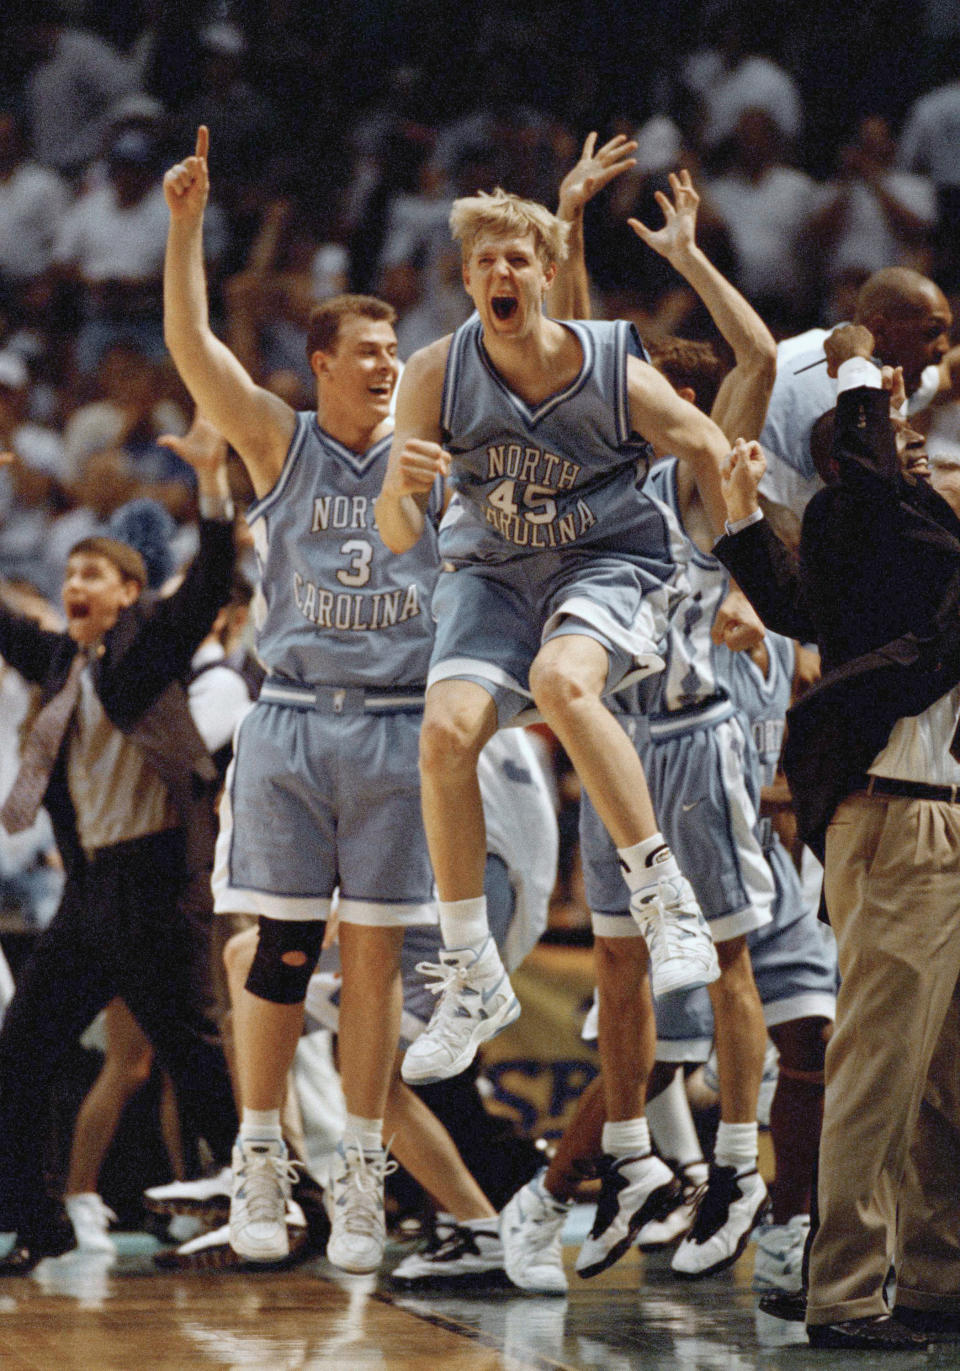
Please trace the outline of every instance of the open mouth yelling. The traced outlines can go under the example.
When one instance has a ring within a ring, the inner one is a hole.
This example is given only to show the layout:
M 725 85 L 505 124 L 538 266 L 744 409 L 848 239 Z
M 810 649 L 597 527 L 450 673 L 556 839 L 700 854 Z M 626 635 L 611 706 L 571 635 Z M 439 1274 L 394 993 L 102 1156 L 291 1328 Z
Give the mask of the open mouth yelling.
M 506 321 L 514 316 L 518 308 L 518 302 L 516 297 L 510 296 L 492 297 L 491 308 L 496 318 L 501 321 Z

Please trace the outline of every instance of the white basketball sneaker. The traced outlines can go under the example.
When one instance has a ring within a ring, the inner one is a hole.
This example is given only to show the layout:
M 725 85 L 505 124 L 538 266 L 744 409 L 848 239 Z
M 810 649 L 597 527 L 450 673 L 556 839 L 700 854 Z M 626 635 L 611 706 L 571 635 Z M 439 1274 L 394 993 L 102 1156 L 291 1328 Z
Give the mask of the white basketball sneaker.
M 385 1150 L 365 1151 L 353 1142 L 340 1141 L 333 1156 L 328 1184 L 325 1194 L 325 1203 L 331 1226 L 326 1252 L 329 1261 L 343 1270 L 360 1274 L 376 1271 L 381 1265 L 386 1239 L 384 1179 L 397 1168 L 396 1162 L 388 1160 Z
M 416 967 L 420 973 L 438 981 L 429 989 L 440 997 L 428 1025 L 407 1050 L 401 1068 L 403 1080 L 411 1084 L 427 1084 L 455 1076 L 471 1065 L 480 1044 L 493 1038 L 519 1017 L 521 1010 L 493 939 L 488 936 L 479 951 L 469 948 L 441 950 L 439 964 L 423 962 Z
M 108 1231 L 111 1222 L 116 1222 L 117 1216 L 105 1203 L 97 1192 L 84 1192 L 66 1196 L 64 1202 L 66 1210 L 75 1234 L 77 1249 L 82 1252 L 116 1254 L 116 1246 Z
M 436 1239 L 420 1251 L 409 1254 L 391 1272 L 393 1280 L 409 1284 L 424 1284 L 456 1281 L 467 1284 L 481 1276 L 503 1271 L 504 1255 L 496 1218 L 467 1221 L 437 1233 Z
M 714 1164 L 710 1165 L 708 1182 L 701 1195 L 693 1225 L 674 1253 L 670 1268 L 679 1276 L 690 1279 L 709 1276 L 733 1264 L 745 1249 L 754 1228 L 762 1219 L 769 1206 L 767 1187 L 755 1166 L 739 1174 L 734 1167 Z
M 229 1224 L 230 1244 L 237 1254 L 249 1261 L 273 1262 L 285 1259 L 289 1254 L 286 1214 L 292 1183 L 296 1178 L 296 1165 L 289 1161 L 285 1144 L 281 1141 L 242 1140 L 238 1138 L 233 1149 L 233 1185 Z
M 675 1208 L 680 1192 L 680 1184 L 670 1167 L 657 1156 L 649 1154 L 643 1156 L 603 1157 L 601 1173 L 601 1189 L 593 1225 L 579 1252 L 576 1262 L 577 1273 L 584 1278 L 595 1276 L 614 1264 L 631 1246 L 641 1228 L 649 1221 L 663 1218 Z
M 802 1270 L 804 1250 L 810 1229 L 810 1217 L 806 1214 L 796 1214 L 785 1224 L 762 1224 L 756 1231 L 756 1248 L 753 1281 L 753 1289 L 758 1292 L 777 1290 L 795 1293 L 802 1289 Z
M 501 1211 L 499 1224 L 506 1272 L 512 1283 L 522 1290 L 552 1294 L 566 1293 L 568 1285 L 562 1258 L 562 1231 L 571 1206 L 554 1198 L 543 1186 L 546 1167 L 514 1194 Z
M 681 875 L 661 877 L 657 883 L 634 892 L 631 898 L 630 911 L 646 942 L 650 958 L 650 977 L 653 996 L 657 997 L 683 989 L 691 989 L 709 984 L 719 978 L 720 970 L 712 937 L 689 882 Z

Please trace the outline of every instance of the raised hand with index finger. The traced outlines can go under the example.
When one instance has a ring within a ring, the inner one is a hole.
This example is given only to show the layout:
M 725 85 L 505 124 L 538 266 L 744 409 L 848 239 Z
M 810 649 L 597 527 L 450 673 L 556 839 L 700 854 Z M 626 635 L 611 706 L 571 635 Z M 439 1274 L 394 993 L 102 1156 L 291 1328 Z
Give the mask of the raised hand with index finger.
M 205 208 L 209 192 L 209 180 L 207 159 L 209 144 L 209 133 L 205 124 L 198 128 L 195 153 L 174 165 L 165 174 L 163 184 L 165 198 L 172 217 L 179 220 L 187 220 L 201 217 Z

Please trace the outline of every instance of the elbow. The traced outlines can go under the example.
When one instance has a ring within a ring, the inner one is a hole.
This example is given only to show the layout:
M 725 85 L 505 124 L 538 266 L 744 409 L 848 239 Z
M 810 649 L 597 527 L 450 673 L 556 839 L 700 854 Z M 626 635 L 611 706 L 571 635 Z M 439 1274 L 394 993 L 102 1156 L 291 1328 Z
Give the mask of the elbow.
M 753 346 L 753 355 L 751 359 L 751 370 L 756 380 L 764 385 L 768 391 L 772 391 L 777 372 L 777 349 L 775 341 L 768 332 L 765 336 L 755 342 Z

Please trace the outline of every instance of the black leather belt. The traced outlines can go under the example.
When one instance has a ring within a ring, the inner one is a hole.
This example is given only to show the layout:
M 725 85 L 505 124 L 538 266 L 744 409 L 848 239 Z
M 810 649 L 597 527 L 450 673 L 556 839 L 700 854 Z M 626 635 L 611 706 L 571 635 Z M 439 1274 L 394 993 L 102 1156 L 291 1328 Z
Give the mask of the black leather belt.
M 869 795 L 886 795 L 898 797 L 914 798 L 951 803 L 960 803 L 960 785 L 936 785 L 866 774 L 857 779 L 853 788 Z

